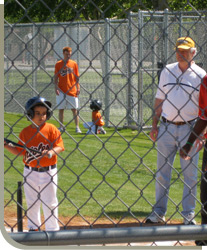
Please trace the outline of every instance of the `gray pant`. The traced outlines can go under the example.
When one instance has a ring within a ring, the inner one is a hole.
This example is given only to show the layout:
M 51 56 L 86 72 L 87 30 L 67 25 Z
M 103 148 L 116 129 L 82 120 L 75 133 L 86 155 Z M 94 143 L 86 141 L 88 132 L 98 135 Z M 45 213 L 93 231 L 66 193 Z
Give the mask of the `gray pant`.
M 166 215 L 170 184 L 171 178 L 171 174 L 175 157 L 180 148 L 185 144 L 188 138 L 192 128 L 195 122 L 191 122 L 191 125 L 187 124 L 178 126 L 173 124 L 165 123 L 161 123 L 158 135 L 157 148 L 158 152 L 157 157 L 157 162 L 156 185 L 156 203 L 154 207 L 154 211 L 158 214 L 162 216 Z M 182 171 L 180 178 L 184 177 L 184 187 L 182 201 L 183 210 L 182 213 L 185 216 L 190 214 L 194 215 L 195 203 L 195 199 L 197 191 L 197 167 L 199 155 L 198 152 L 193 158 L 187 161 L 181 158 L 180 159 L 180 163 Z M 190 153 L 192 157 L 195 154 L 196 148 L 193 148 Z M 181 190 L 176 190 L 179 192 Z

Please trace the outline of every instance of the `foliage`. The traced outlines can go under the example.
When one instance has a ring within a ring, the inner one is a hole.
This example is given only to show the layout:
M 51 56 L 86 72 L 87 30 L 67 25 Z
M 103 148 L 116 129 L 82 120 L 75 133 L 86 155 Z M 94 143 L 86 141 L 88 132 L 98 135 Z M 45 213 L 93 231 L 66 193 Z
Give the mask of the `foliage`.
M 5 16 L 5 21 L 12 23 L 17 23 L 54 22 L 58 22 L 78 20 L 97 20 L 107 18 L 125 18 L 130 11 L 137 12 L 139 9 L 144 10 L 160 10 L 166 8 L 174 11 L 177 10 L 191 10 L 195 8 L 199 10 L 207 8 L 207 0 L 176 0 L 172 1 L 166 0 L 165 1 L 161 0 L 127 0 L 129 1 L 123 0 L 95 0 L 91 1 L 79 0 L 69 0 L 71 1 L 55 0 L 51 1 L 51 0 L 38 1 L 28 0 L 22 0 L 21 2 L 13 0 L 5 0 L 4 8 Z
M 169 1 L 169 5 L 171 10 L 178 10 L 182 9 L 187 10 L 191 10 L 195 9 L 199 10 L 203 10 L 207 8 L 207 0 L 185 0 L 179 1 L 175 0 L 173 1 Z

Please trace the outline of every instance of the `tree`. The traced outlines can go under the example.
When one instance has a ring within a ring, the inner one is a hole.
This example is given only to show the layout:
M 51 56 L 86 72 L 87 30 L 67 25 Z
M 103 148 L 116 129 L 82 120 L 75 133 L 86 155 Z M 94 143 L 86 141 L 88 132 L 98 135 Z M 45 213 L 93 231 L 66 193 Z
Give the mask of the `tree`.
M 137 12 L 139 9 L 144 10 L 162 10 L 168 8 L 171 10 L 190 10 L 194 8 L 198 10 L 207 8 L 207 0 L 175 0 L 171 1 L 167 0 L 121 0 L 95 0 L 91 1 L 81 0 L 72 0 L 68 1 L 58 0 L 46 0 L 42 1 L 24 0 L 19 1 L 11 0 L 5 0 L 4 7 L 4 13 L 6 22 L 15 23 L 50 22 L 58 22 L 78 20 L 97 20 L 107 18 L 125 18 L 130 11 Z

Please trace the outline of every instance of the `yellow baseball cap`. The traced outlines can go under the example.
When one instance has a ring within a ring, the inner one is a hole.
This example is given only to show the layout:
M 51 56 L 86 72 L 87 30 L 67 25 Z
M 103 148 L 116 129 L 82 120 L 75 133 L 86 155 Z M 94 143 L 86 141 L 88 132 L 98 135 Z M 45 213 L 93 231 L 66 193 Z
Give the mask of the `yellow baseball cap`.
M 186 49 L 195 48 L 195 42 L 189 37 L 180 37 L 182 38 L 178 38 L 176 44 L 176 48 Z

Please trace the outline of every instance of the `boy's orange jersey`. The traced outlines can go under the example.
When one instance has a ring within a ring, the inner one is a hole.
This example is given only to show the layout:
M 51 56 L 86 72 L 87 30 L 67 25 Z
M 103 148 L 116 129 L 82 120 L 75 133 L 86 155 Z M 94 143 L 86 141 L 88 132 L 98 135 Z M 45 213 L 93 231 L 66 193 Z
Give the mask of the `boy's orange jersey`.
M 62 60 L 58 61 L 55 66 L 55 75 L 57 75 L 59 79 L 58 86 L 62 91 L 68 95 L 72 96 L 77 97 L 77 91 L 80 90 L 79 81 L 79 75 L 78 66 L 76 62 L 70 59 L 66 64 L 64 67 L 64 61 Z
M 100 126 L 104 126 L 105 123 L 103 119 L 102 118 L 101 113 L 98 111 L 93 111 L 92 114 L 92 121 L 93 121 L 95 125 Z
M 25 145 L 29 148 L 33 148 L 37 150 L 42 152 L 44 150 L 49 150 L 57 146 L 62 148 L 64 151 L 64 146 L 60 131 L 52 124 L 48 123 L 44 123 L 41 127 L 33 128 L 31 125 L 27 127 L 22 130 L 19 136 L 20 139 L 18 143 L 22 145 L 25 143 Z M 56 154 L 49 159 L 47 156 L 41 156 L 40 154 L 32 152 L 29 152 L 23 149 L 18 148 L 19 152 L 24 155 L 23 160 L 23 162 L 27 165 L 31 167 L 44 167 L 56 164 L 57 162 L 57 156 Z

